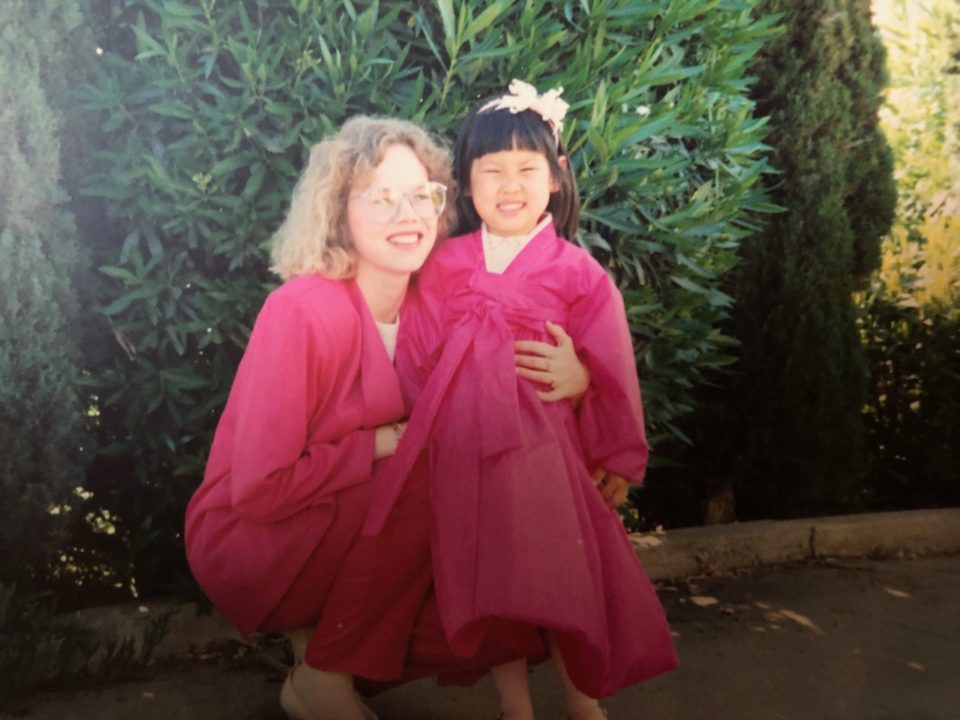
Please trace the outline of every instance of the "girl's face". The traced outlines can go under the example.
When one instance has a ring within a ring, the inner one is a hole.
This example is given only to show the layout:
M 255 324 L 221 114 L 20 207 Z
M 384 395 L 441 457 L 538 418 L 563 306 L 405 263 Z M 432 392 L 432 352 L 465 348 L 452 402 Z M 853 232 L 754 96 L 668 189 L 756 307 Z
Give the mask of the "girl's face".
M 425 206 L 428 195 L 433 189 L 426 169 L 412 149 L 403 144 L 394 144 L 387 149 L 381 162 L 373 171 L 352 186 L 349 195 L 347 214 L 348 233 L 354 248 L 358 275 L 410 275 L 422 266 L 436 241 L 438 222 L 437 215 Z
M 551 193 L 559 190 L 559 183 L 552 175 L 547 158 L 541 153 L 517 148 L 483 155 L 473 160 L 470 169 L 470 186 L 467 194 L 471 199 L 478 215 L 486 225 L 489 232 L 501 236 L 521 236 L 531 233 L 542 217 L 549 203 Z

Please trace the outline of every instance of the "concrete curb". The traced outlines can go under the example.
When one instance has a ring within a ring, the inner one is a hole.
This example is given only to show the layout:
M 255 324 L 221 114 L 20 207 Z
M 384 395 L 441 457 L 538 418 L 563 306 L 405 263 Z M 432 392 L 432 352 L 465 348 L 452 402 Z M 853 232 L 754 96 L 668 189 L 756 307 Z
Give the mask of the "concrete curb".
M 769 565 L 832 557 L 882 557 L 942 555 L 960 552 L 960 508 L 952 508 L 776 521 L 758 521 L 672 530 L 664 532 L 630 536 L 650 580 L 665 580 L 714 574 Z M 104 643 L 132 642 L 138 651 L 166 625 L 165 631 L 153 648 L 152 657 L 159 658 L 201 651 L 217 644 L 230 641 L 244 642 L 243 636 L 219 613 L 201 613 L 197 605 L 153 602 L 85 609 L 67 616 L 90 629 Z
M 673 579 L 698 575 L 707 575 L 766 565 L 833 557 L 888 557 L 960 553 L 960 508 L 868 514 L 778 521 L 758 521 L 672 530 L 668 532 L 631 536 L 649 578 L 653 580 Z

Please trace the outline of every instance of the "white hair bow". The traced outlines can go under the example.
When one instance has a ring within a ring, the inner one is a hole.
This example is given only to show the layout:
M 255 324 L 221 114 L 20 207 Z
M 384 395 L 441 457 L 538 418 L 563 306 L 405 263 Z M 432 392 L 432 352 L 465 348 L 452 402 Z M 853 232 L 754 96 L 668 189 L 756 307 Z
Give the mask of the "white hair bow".
M 548 91 L 542 95 L 538 94 L 534 86 L 514 78 L 509 85 L 509 93 L 489 102 L 482 107 L 479 112 L 498 109 L 508 109 L 513 115 L 528 109 L 540 115 L 549 126 L 558 139 L 563 127 L 563 120 L 569 107 L 568 103 L 561 99 L 562 87 Z

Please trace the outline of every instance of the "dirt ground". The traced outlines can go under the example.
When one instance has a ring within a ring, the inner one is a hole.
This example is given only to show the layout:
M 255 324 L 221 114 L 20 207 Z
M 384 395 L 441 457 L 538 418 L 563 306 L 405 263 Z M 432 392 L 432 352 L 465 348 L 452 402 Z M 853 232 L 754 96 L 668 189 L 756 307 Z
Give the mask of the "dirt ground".
M 660 593 L 672 625 L 681 661 L 680 670 L 624 691 L 604 702 L 613 720 L 960 720 L 960 556 L 827 562 L 769 568 L 718 577 L 691 578 L 680 583 L 661 586 Z M 62 692 L 49 692 L 0 710 L 0 718 L 130 720 L 282 720 L 276 700 L 283 674 L 284 649 L 276 642 L 257 647 L 230 646 L 199 656 L 177 658 L 150 666 L 139 679 Z M 492 720 L 497 714 L 495 695 L 487 678 L 470 689 L 437 688 L 431 681 L 419 681 L 381 693 L 368 701 L 384 720 Z M 530 673 L 538 720 L 563 720 L 562 696 L 552 668 L 544 664 Z

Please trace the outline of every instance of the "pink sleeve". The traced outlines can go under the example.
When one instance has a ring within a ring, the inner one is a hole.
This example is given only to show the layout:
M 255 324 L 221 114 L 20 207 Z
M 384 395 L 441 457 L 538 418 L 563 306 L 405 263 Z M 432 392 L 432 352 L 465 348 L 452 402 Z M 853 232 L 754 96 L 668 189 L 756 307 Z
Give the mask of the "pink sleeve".
M 347 413 L 350 409 L 332 405 L 335 385 L 352 379 L 343 377 L 344 345 L 350 346 L 349 338 L 339 338 L 339 343 L 331 342 L 328 329 L 315 317 L 310 317 L 298 303 L 282 298 L 270 297 L 256 322 L 229 399 L 235 406 L 235 425 L 231 453 L 231 500 L 239 516 L 265 522 L 282 519 L 344 488 L 371 477 L 375 431 L 353 429 L 309 444 L 311 422 L 321 412 Z
M 591 470 L 601 468 L 618 474 L 633 482 L 643 482 L 649 451 L 646 439 L 640 391 L 633 348 L 622 296 L 608 275 L 598 267 L 599 272 L 591 277 L 592 285 L 571 308 L 568 332 L 573 338 L 578 354 L 588 367 L 591 377 L 591 384 L 583 398 L 578 416 L 581 441 Z

